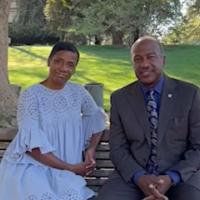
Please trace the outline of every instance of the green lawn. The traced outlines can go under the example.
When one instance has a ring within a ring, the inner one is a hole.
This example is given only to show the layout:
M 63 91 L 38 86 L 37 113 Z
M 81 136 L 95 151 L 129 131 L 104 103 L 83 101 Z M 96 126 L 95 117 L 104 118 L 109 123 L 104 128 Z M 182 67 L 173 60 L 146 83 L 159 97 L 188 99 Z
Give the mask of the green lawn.
M 78 65 L 76 74 L 72 78 L 73 81 L 83 84 L 94 82 L 99 82 L 104 84 L 104 106 L 106 110 L 109 110 L 109 97 L 111 92 L 131 82 L 135 79 L 130 60 L 130 56 L 129 49 L 125 48 L 117 48 L 110 46 L 81 46 L 79 48 L 81 56 L 79 65 Z M 49 46 L 21 46 L 19 47 L 9 47 L 9 57 L 8 62 L 10 79 L 11 83 L 21 85 L 23 89 L 46 78 L 49 69 L 46 66 L 46 59 L 51 49 Z M 200 46 L 170 46 L 166 48 L 166 72 L 175 77 L 195 83 L 195 84 L 200 85 Z

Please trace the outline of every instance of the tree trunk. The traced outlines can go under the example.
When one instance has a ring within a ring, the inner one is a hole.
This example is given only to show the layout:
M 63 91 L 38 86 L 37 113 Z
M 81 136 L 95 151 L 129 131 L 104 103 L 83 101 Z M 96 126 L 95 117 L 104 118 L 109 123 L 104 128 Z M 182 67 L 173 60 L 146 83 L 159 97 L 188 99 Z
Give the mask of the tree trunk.
M 132 42 L 135 42 L 140 36 L 140 32 L 139 28 L 136 28 L 135 32 L 134 33 L 134 41 Z
M 3 127 L 9 127 L 16 126 L 16 108 L 17 96 L 12 90 L 9 84 L 8 77 L 7 61 L 8 53 L 8 20 L 10 4 L 10 0 L 0 0 L 0 128 Z
M 124 36 L 123 32 L 119 31 L 112 31 L 112 44 L 115 46 L 123 46 L 123 36 Z
M 2 70 L 6 77 L 8 77 L 7 64 L 7 55 L 8 37 L 8 17 L 10 5 L 10 1 L 8 0 L 0 0 L 0 53 L 0 66 L 1 72 Z
M 95 36 L 95 45 L 101 45 L 102 40 L 100 36 L 96 35 Z

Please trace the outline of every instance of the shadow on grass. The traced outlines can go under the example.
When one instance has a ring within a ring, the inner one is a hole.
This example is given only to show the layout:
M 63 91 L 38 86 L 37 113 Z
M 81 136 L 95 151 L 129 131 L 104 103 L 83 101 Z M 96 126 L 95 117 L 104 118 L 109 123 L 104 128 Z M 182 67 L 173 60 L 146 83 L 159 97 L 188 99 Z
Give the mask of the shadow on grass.
M 39 70 L 32 69 L 24 70 L 23 70 L 12 69 L 8 71 L 13 74 L 15 77 L 19 77 L 23 79 L 23 77 L 27 77 L 29 78 L 33 77 L 38 78 L 46 78 L 47 74 L 46 76 L 46 73 Z
M 45 57 L 32 52 L 20 47 L 14 46 L 12 47 L 10 48 L 12 48 L 19 51 L 24 53 L 34 58 L 38 58 L 44 61 L 45 61 L 48 59 Z
M 101 60 L 112 59 L 119 61 L 118 60 L 128 61 L 128 63 L 131 59 L 129 49 L 125 47 L 121 47 L 107 46 L 90 46 L 88 49 L 88 46 L 80 46 L 79 48 L 82 53 L 87 54 L 91 56 L 95 56 L 93 57 L 98 58 Z

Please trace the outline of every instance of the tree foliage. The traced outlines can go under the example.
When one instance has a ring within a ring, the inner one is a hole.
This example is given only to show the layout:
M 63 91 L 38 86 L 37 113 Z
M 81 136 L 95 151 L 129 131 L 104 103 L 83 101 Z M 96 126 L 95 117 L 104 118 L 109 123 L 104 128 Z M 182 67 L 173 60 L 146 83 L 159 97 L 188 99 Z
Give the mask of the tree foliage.
M 172 20 L 179 16 L 180 16 L 180 4 L 178 0 L 150 0 L 143 0 L 139 1 L 135 0 L 126 0 L 122 1 L 118 0 L 94 0 L 89 6 L 85 7 L 79 7 L 79 12 L 83 15 L 80 17 L 77 15 L 74 19 L 74 27 L 76 31 L 79 31 L 85 34 L 105 34 L 103 33 L 114 35 L 112 34 L 119 35 L 120 32 L 124 39 L 126 36 L 128 43 L 132 43 L 132 39 L 137 39 L 138 36 L 147 33 L 154 34 L 159 33 L 160 27 L 172 23 Z
M 200 14 L 200 0 L 194 0 L 194 4 L 191 4 L 193 5 L 189 8 L 189 12 L 194 14 L 198 14 L 196 15 Z
M 73 11 L 75 6 L 75 1 L 71 0 L 46 0 L 46 4 L 44 9 L 44 13 L 48 22 L 48 24 L 52 32 L 56 34 L 62 39 L 64 39 L 65 34 L 67 31 L 67 30 L 72 24 Z
M 101 36 L 102 34 L 111 35 L 116 42 L 122 42 L 122 39 L 126 39 L 130 43 L 132 39 L 137 37 L 141 34 L 147 33 L 151 33 L 153 34 L 157 33 L 160 27 L 157 25 L 170 24 L 178 16 L 180 16 L 180 5 L 179 0 L 150 0 L 123 0 L 125 1 L 117 0 L 95 0 L 91 1 L 87 0 L 78 0 L 74 1 L 66 0 L 47 0 L 47 4 L 45 10 L 46 18 L 51 22 L 57 27 L 56 30 L 65 30 L 68 32 L 73 32 L 82 34 L 87 35 L 92 35 Z M 55 11 L 59 10 L 59 12 Z
M 191 43 L 189 44 L 196 43 L 200 43 L 200 0 L 195 0 L 190 6 L 187 11 L 187 13 L 184 17 L 183 21 L 178 25 L 172 29 L 168 35 L 164 38 L 164 42 L 166 43 L 170 43 L 174 44 L 179 43 Z
M 17 22 L 18 20 L 18 24 L 24 25 L 24 26 L 28 24 L 37 24 L 41 26 L 45 23 L 45 18 L 43 13 L 43 9 L 45 5 L 45 0 L 28 0 L 30 1 L 24 0 L 19 0 L 19 9 L 18 16 L 16 19 Z
M 18 0 L 19 4 L 18 16 L 15 19 L 14 23 L 10 24 L 9 29 L 9 34 L 11 38 L 12 43 L 22 43 L 29 44 L 42 43 L 46 43 L 51 39 L 51 35 L 49 33 L 48 28 L 46 24 L 46 19 L 43 12 L 45 4 L 46 4 L 46 0 L 28 0 L 30 1 L 24 0 Z

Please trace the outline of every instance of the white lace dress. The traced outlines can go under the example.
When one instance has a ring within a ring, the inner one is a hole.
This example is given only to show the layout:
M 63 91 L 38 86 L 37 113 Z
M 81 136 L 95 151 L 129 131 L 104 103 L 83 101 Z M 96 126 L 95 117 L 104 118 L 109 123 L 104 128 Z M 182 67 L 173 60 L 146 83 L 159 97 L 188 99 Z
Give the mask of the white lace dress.
M 65 161 L 72 164 L 78 163 L 82 161 L 82 152 L 86 146 L 92 134 L 101 131 L 105 128 L 105 122 L 104 115 L 101 109 L 97 107 L 92 98 L 82 86 L 72 83 L 67 83 L 63 89 L 59 90 L 51 90 L 40 84 L 37 84 L 24 91 L 20 97 L 18 107 L 18 133 L 7 149 L 0 165 L 0 200 L 85 200 L 93 196 L 94 192 L 87 187 L 84 178 L 69 171 L 60 170 L 46 166 L 35 160 L 25 153 L 25 152 L 37 147 L 43 153 L 53 152 L 56 156 Z

